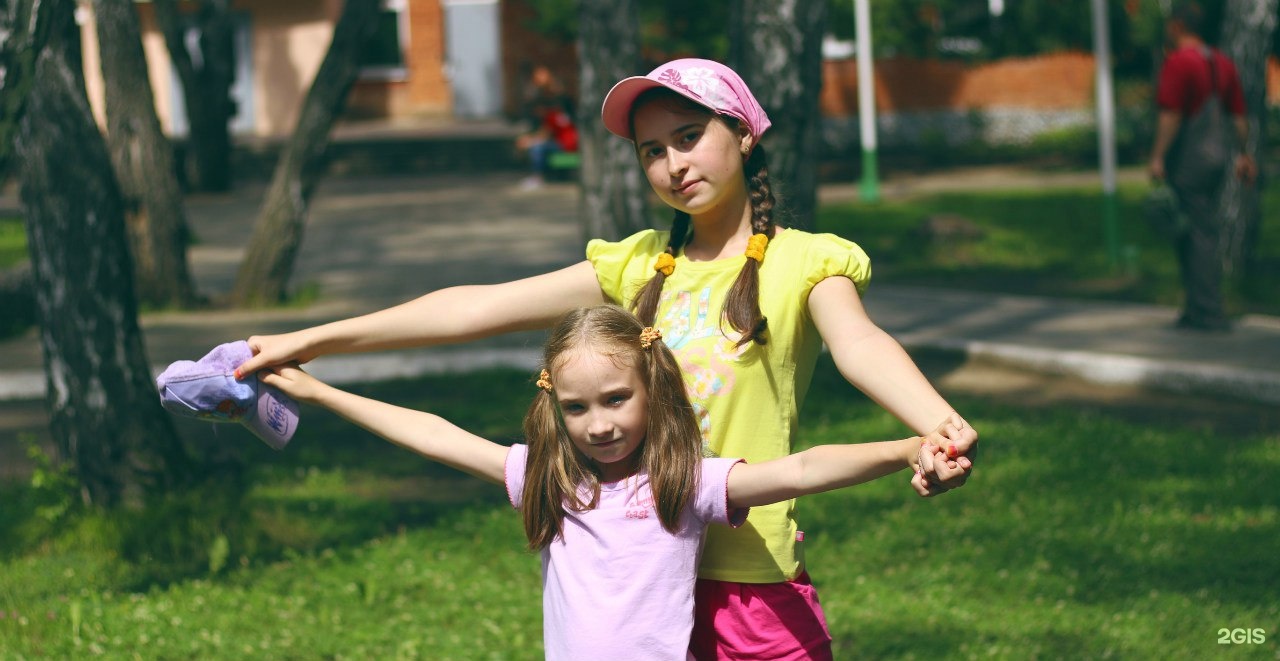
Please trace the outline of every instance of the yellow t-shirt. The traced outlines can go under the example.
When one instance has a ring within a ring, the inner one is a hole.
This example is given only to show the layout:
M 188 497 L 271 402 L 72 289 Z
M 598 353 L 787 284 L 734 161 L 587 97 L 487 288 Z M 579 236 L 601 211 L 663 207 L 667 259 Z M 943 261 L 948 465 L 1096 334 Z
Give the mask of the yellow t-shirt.
M 655 322 L 682 365 L 687 389 L 699 418 L 705 447 L 711 455 L 761 462 L 790 454 L 800 410 L 823 342 L 808 312 L 807 299 L 813 285 L 830 276 L 846 276 L 863 292 L 870 277 L 870 259 L 856 244 L 836 236 L 786 229 L 769 242 L 760 270 L 760 307 L 767 320 L 767 345 L 733 346 L 740 335 L 721 319 L 723 302 L 744 263 L 745 256 L 695 263 L 679 255 L 673 272 L 665 282 Z M 794 500 L 763 507 L 753 507 L 746 524 L 736 529 L 714 526 L 710 529 L 699 572 L 701 578 L 744 583 L 771 583 L 794 579 L 804 567 L 795 544 Z M 590 241 L 586 252 L 605 294 L 614 302 L 629 309 L 639 289 L 653 276 L 655 259 L 666 247 L 669 231 L 644 230 L 618 242 Z

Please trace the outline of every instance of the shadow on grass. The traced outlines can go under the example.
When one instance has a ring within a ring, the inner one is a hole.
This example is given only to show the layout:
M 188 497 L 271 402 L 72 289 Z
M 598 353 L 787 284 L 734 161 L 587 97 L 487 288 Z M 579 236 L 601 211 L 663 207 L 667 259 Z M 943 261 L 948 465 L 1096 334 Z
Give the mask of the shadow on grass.
M 381 536 L 435 525 L 452 511 L 477 506 L 492 508 L 506 505 L 504 490 L 399 448 L 320 408 L 304 407 L 298 432 L 284 451 L 273 451 L 236 425 L 215 425 L 175 417 L 178 432 L 192 445 L 217 444 L 244 467 L 243 480 L 224 481 L 211 474 L 209 483 L 190 493 L 169 494 L 139 511 L 85 511 L 74 506 L 75 494 L 30 484 L 2 486 L 5 506 L 0 514 L 0 558 L 10 559 L 43 549 L 80 548 L 117 554 L 137 569 L 124 589 L 140 590 L 252 563 L 271 562 L 287 555 L 355 547 Z M 363 395 L 441 414 L 470 430 L 505 444 L 516 438 L 529 393 L 517 374 L 504 371 L 452 377 L 383 382 L 351 389 Z

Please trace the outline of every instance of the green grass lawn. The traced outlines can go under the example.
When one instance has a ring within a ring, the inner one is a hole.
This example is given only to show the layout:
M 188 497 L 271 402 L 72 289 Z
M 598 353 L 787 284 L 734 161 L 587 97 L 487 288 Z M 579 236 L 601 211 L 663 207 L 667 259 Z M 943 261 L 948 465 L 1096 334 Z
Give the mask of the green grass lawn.
M 1140 422 L 1084 407 L 1011 405 L 973 397 L 951 398 L 984 435 L 979 470 L 968 487 L 929 501 L 911 495 L 905 472 L 862 487 L 805 498 L 800 505 L 807 557 L 836 641 L 837 658 L 1276 658 L 1280 636 L 1279 492 L 1280 435 L 1230 432 L 1200 423 L 1185 426 L 1172 417 Z M 538 659 L 541 655 L 539 561 L 524 549 L 520 524 L 499 487 L 482 484 L 370 437 L 336 417 L 308 408 L 299 433 L 285 452 L 273 453 L 237 427 L 183 426 L 195 440 L 232 445 L 252 460 L 246 497 L 237 501 L 216 487 L 146 517 L 58 512 L 56 488 L 9 485 L 0 503 L 0 658 Z M 372 384 L 363 393 L 440 413 L 491 438 L 513 439 L 532 387 L 530 374 L 497 372 Z M 855 392 L 824 362 L 802 416 L 808 444 L 894 438 L 906 433 L 895 420 Z M 1266 643 L 1220 645 L 1220 629 L 1265 629 Z
M 1117 192 L 1118 262 L 1113 266 L 1106 247 L 1103 198 L 1097 190 L 1071 189 L 999 191 L 938 194 L 872 204 L 848 203 L 825 205 L 819 212 L 815 229 L 839 234 L 859 243 L 873 259 L 874 282 L 931 285 L 987 291 L 1179 305 L 1182 293 L 1171 242 L 1153 233 L 1141 217 L 1141 201 L 1148 185 L 1125 185 Z M 1257 250 L 1259 269 L 1252 279 L 1234 278 L 1224 286 L 1230 312 L 1280 314 L 1280 233 L 1273 222 L 1264 221 Z M 942 215 L 962 217 L 973 236 L 944 238 L 921 231 L 926 218 Z M 1262 203 L 1273 219 L 1280 204 L 1280 188 L 1271 186 Z
M 23 261 L 27 258 L 25 229 L 21 218 L 0 217 L 0 270 L 14 266 Z

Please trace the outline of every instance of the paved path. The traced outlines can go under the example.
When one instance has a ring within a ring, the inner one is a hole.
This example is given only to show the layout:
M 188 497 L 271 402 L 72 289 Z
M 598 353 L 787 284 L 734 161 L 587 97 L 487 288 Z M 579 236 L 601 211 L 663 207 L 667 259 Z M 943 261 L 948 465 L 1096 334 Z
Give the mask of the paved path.
M 576 189 L 570 184 L 554 184 L 533 192 L 518 189 L 519 173 L 470 176 L 351 177 L 325 180 L 317 195 L 293 282 L 320 289 L 320 300 L 311 306 L 263 312 L 154 313 L 142 319 L 149 355 L 157 371 L 172 360 L 197 358 L 215 344 L 254 334 L 289 330 L 385 307 L 433 289 L 456 284 L 498 282 L 547 271 L 581 259 L 583 242 L 576 223 Z M 873 318 L 908 347 L 949 349 L 1047 372 L 1075 375 L 1101 383 L 1134 385 L 1280 404 L 1280 317 L 1247 316 L 1230 335 L 1203 335 L 1172 330 L 1175 309 L 1155 306 L 981 294 L 943 289 L 889 286 L 873 282 L 865 301 Z M 323 358 L 312 364 L 317 374 L 340 383 L 493 365 L 535 366 L 539 337 L 522 333 L 458 347 Z M 189 213 L 200 243 L 190 253 L 194 275 L 202 291 L 215 296 L 230 286 L 263 189 L 243 185 L 230 196 L 196 196 L 189 199 Z M 990 168 L 928 177 L 902 177 L 885 181 L 886 197 L 972 186 L 1089 185 L 1093 176 L 1073 174 L 1053 177 L 1007 168 Z M 0 343 L 0 401 L 28 401 L 42 396 L 41 355 L 33 332 Z M 824 200 L 853 196 L 854 186 L 824 187 Z

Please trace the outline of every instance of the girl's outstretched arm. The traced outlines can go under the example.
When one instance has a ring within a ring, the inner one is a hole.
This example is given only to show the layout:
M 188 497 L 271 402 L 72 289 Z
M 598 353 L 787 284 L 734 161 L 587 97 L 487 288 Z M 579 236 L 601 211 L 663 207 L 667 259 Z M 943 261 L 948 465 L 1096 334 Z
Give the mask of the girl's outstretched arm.
M 940 432 L 946 439 L 938 444 L 951 456 L 958 457 L 957 466 L 966 476 L 976 452 L 978 434 L 936 391 L 902 347 L 869 318 L 852 281 L 844 277 L 829 277 L 815 285 L 810 294 L 808 306 L 812 317 L 840 372 L 850 383 L 866 394 L 918 434 Z M 947 476 L 947 485 L 958 486 L 954 477 Z
M 926 471 L 935 467 L 931 464 L 947 461 L 932 443 L 939 438 L 932 434 L 927 440 L 916 437 L 894 441 L 818 446 L 781 458 L 757 464 L 740 463 L 734 466 L 729 475 L 727 488 L 730 507 L 750 507 L 766 505 L 801 496 L 861 484 L 906 468 L 923 465 Z M 924 495 L 942 492 L 936 489 Z
M 508 448 L 472 434 L 433 414 L 404 408 L 339 390 L 322 382 L 295 366 L 284 366 L 259 374 L 262 383 L 275 387 L 298 400 L 326 408 L 393 443 L 411 450 L 429 459 L 440 462 L 490 482 L 502 484 Z
M 500 284 L 452 287 L 432 292 L 411 301 L 375 312 L 285 334 L 249 337 L 248 342 L 256 355 L 241 366 L 239 375 L 251 374 L 274 365 L 308 362 L 318 356 L 339 353 L 350 353 L 462 342 L 514 331 L 546 328 L 570 309 L 607 303 L 590 262 L 584 261 L 558 271 Z

